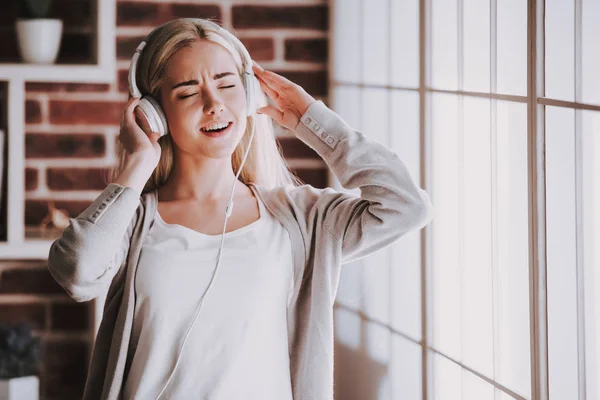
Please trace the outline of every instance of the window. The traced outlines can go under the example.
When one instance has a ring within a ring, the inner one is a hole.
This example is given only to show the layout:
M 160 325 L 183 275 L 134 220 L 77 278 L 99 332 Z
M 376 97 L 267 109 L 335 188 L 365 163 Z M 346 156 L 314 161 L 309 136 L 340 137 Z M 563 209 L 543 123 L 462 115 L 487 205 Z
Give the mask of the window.
M 338 398 L 391 399 L 600 399 L 600 231 L 600 46 L 600 3 L 593 0 L 335 0 L 332 5 L 332 107 L 354 127 L 397 152 L 409 168 L 414 178 L 430 195 L 435 208 L 434 221 L 421 232 L 412 232 L 387 248 L 343 267 L 336 305 L 336 391 Z M 335 176 L 331 184 L 343 191 Z

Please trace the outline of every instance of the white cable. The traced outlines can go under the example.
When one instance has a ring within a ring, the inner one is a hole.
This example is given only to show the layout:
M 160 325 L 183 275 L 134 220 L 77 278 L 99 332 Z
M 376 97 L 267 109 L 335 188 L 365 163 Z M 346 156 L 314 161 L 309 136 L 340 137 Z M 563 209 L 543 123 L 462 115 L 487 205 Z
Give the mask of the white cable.
M 232 186 L 230 197 L 227 204 L 225 214 L 225 218 L 221 241 L 218 256 L 217 263 L 212 275 L 211 279 L 205 292 L 201 299 L 192 322 L 188 329 L 181 347 L 174 367 L 166 383 L 156 398 L 158 400 L 170 382 L 179 363 L 182 352 L 190 332 L 196 321 L 202 306 L 204 300 L 214 280 L 219 266 L 224 239 L 224 235 L 226 230 L 227 220 L 231 215 L 233 207 L 233 197 L 235 186 L 250 149 L 255 131 L 255 120 L 252 123 L 252 131 L 249 144 Z

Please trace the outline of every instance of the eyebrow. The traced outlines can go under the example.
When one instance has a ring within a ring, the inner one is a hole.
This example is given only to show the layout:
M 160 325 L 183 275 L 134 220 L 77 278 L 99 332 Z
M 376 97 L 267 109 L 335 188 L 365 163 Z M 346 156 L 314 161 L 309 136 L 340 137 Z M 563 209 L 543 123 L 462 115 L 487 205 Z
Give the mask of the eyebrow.
M 184 86 L 189 86 L 198 85 L 200 81 L 196 80 L 187 80 L 189 81 L 180 82 L 173 86 L 171 90 L 173 90 L 179 87 Z M 234 73 L 230 72 L 224 72 L 214 75 L 213 77 L 214 81 L 230 75 L 234 75 Z

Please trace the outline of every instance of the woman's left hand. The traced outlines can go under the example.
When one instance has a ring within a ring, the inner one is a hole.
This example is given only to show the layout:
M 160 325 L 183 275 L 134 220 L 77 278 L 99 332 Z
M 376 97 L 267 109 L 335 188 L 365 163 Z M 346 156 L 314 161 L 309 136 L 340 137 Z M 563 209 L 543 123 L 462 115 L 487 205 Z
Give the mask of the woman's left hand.
M 256 113 L 268 115 L 281 125 L 290 130 L 294 130 L 299 122 L 301 117 L 312 103 L 316 101 L 313 97 L 308 94 L 302 87 L 279 75 L 273 72 L 265 70 L 253 61 L 253 70 L 255 75 L 260 83 L 261 89 L 276 103 L 277 107 L 269 105 L 259 108 Z

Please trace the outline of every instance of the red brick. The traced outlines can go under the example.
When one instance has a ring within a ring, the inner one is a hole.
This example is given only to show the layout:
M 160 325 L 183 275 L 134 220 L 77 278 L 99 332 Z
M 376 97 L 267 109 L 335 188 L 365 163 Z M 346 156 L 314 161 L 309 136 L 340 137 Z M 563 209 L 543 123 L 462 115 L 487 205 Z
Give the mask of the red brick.
M 78 133 L 64 134 L 26 133 L 25 153 L 27 159 L 42 158 L 64 158 L 69 157 L 86 158 L 101 157 L 105 155 L 105 136 L 102 134 L 76 134 Z
M 117 5 L 117 26 L 150 26 L 154 27 L 173 19 L 184 17 L 188 17 L 209 18 L 217 22 L 221 20 L 221 14 L 219 5 L 208 5 L 204 4 L 200 5 L 190 4 L 146 3 L 136 2 L 120 1 Z
M 290 137 L 280 137 L 276 139 L 279 142 L 284 158 L 288 159 L 292 158 L 301 159 L 320 159 L 320 156 L 311 148 L 299 139 Z
M 143 36 L 137 36 L 133 37 L 117 37 L 116 45 L 117 59 L 120 60 L 130 60 L 133 56 L 137 47 L 145 37 Z
M 248 50 L 251 56 L 254 60 L 261 61 L 272 61 L 274 58 L 274 43 L 272 38 L 241 38 L 241 41 Z
M 108 170 L 105 168 L 47 168 L 47 185 L 50 190 L 103 190 L 107 185 Z
M 6 270 L 1 273 L 0 278 L 0 293 L 5 294 L 13 293 L 26 294 L 63 294 L 67 295 L 64 290 L 54 279 L 46 268 L 42 269 L 20 269 Z
M 170 3 L 170 14 L 169 19 L 186 18 L 200 18 L 209 19 L 222 26 L 222 21 L 221 8 L 217 5 L 220 1 L 215 0 L 216 5 L 197 4 Z
M 25 324 L 31 329 L 45 329 L 46 325 L 45 314 L 45 306 L 42 304 L 36 304 L 33 303 L 29 304 L 0 304 L 0 322 L 4 324 Z
M 328 7 L 324 5 L 298 6 L 266 6 L 246 5 L 232 6 L 232 18 L 234 29 L 247 28 L 306 28 L 328 31 Z
M 118 70 L 117 73 L 117 87 L 118 91 L 123 93 L 127 93 L 129 92 L 128 81 L 128 71 L 126 70 Z
M 298 168 L 294 169 L 290 169 L 304 182 L 313 186 L 317 188 L 323 188 L 328 187 L 328 173 L 326 168 L 321 169 L 307 168 Z
M 74 341 L 43 340 L 41 347 L 41 367 L 44 371 L 43 378 L 40 382 L 40 386 L 46 388 L 46 398 L 69 399 L 81 399 L 83 396 L 83 391 L 87 374 L 90 347 L 88 343 L 84 341 Z
M 156 25 L 159 20 L 159 15 L 164 14 L 167 7 L 167 4 L 133 2 L 119 1 L 117 4 L 117 25 L 120 26 L 126 25 L 133 26 Z
M 53 303 L 51 306 L 51 329 L 54 330 L 81 331 L 89 329 L 89 309 L 90 305 L 87 303 L 77 303 L 73 301 L 68 303 Z
M 25 224 L 29 226 L 38 226 L 43 219 L 49 212 L 49 200 L 25 200 Z M 53 201 L 56 208 L 61 210 L 65 210 L 72 219 L 77 216 L 91 204 L 91 201 Z
M 322 39 L 317 38 L 313 39 L 287 39 L 285 42 L 285 59 L 289 61 L 299 61 L 322 62 L 326 62 L 328 58 L 328 43 L 327 39 L 321 38 Z
M 106 92 L 110 89 L 110 84 L 96 83 L 69 83 L 47 82 L 26 82 L 26 92 L 70 92 Z
M 35 168 L 26 168 L 25 173 L 25 187 L 26 191 L 32 191 L 37 189 L 38 185 L 38 170 Z
M 50 103 L 50 122 L 54 124 L 88 124 L 119 125 L 122 114 L 125 106 L 125 102 L 107 101 L 74 101 L 52 100 Z
M 323 97 L 327 96 L 328 90 L 328 77 L 326 71 L 273 71 L 283 76 L 304 88 L 307 92 L 313 96 Z
M 34 100 L 26 100 L 25 107 L 25 118 L 27 123 L 38 123 L 42 122 L 41 111 L 40 105 L 38 101 Z

